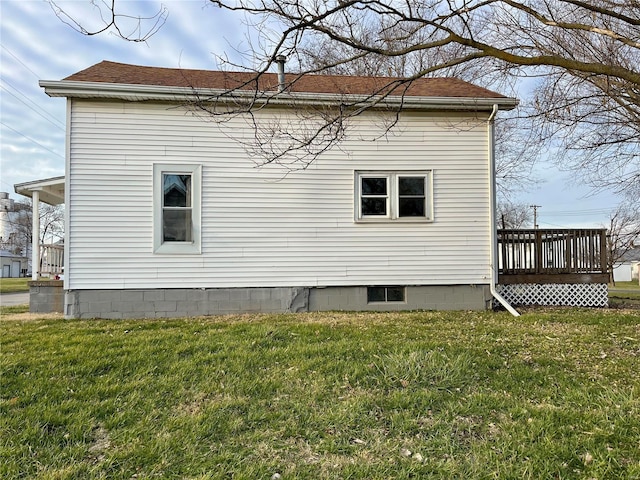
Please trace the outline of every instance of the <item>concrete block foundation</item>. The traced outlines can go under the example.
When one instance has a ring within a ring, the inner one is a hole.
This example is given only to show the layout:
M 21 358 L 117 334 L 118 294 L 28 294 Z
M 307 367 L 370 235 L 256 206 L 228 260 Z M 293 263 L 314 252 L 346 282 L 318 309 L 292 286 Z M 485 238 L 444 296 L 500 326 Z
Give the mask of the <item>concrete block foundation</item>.
M 67 318 L 161 318 L 250 313 L 273 313 L 327 311 L 391 311 L 414 310 L 484 310 L 491 307 L 491 295 L 488 285 L 453 285 L 449 286 L 406 286 L 404 302 L 367 302 L 367 287 L 268 287 L 215 289 L 146 289 L 124 290 L 70 290 L 65 293 L 64 312 Z
M 29 288 L 29 309 L 30 313 L 49 313 L 56 312 L 60 313 L 64 312 L 64 303 L 65 293 L 63 289 L 63 281 L 59 280 L 52 280 L 50 281 L 32 281 L 28 282 Z

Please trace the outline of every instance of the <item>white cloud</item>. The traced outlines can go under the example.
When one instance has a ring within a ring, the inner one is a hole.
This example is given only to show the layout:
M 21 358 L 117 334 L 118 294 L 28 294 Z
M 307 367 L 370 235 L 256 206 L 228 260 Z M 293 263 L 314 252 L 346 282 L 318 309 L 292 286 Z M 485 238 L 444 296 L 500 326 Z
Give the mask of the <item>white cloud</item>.
M 12 193 L 15 183 L 64 174 L 64 132 L 59 125 L 65 125 L 65 100 L 61 98 L 49 98 L 38 85 L 38 79 L 58 80 L 104 60 L 145 65 L 190 68 L 215 68 L 212 52 L 220 53 L 229 47 L 224 38 L 233 38 L 240 29 L 222 10 L 214 8 L 206 0 L 132 1 L 119 3 L 122 12 L 134 16 L 149 16 L 155 14 L 163 4 L 167 6 L 169 14 L 166 24 L 145 43 L 127 42 L 109 33 L 88 37 L 77 32 L 59 20 L 48 5 L 41 0 L 0 0 L 0 27 L 2 43 L 0 58 L 2 69 L 2 89 L 0 95 L 1 129 L 0 190 Z M 56 2 L 75 18 L 80 18 L 88 29 L 100 26 L 96 12 L 89 1 L 63 0 Z

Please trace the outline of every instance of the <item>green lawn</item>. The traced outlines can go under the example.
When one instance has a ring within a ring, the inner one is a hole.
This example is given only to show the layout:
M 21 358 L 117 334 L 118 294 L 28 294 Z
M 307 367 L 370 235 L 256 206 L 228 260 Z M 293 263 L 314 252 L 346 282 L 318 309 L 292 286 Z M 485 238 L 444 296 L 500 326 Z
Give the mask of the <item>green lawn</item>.
M 629 290 L 627 289 L 638 290 L 640 293 L 640 285 L 637 281 L 633 281 L 625 282 L 619 281 L 617 282 L 616 282 L 615 286 L 609 285 L 609 289 L 614 289 L 612 290 L 620 289 L 624 289 Z
M 0 477 L 55 479 L 193 479 L 226 478 L 269 479 L 277 472 L 284 478 L 514 478 L 640 478 L 640 312 L 604 310 L 532 310 L 517 319 L 505 313 L 337 313 L 130 321 L 2 320 L 0 367 Z
M 28 278 L 0 278 L 0 293 L 29 292 L 29 287 L 27 282 L 32 279 Z
M 616 282 L 616 287 L 609 285 L 609 306 L 617 308 L 636 308 L 640 309 L 640 285 L 636 282 Z
M 0 319 L 6 315 L 11 315 L 21 313 L 29 313 L 29 304 L 22 304 L 24 305 L 6 306 L 0 306 Z M 0 342 L 0 346 L 2 345 Z

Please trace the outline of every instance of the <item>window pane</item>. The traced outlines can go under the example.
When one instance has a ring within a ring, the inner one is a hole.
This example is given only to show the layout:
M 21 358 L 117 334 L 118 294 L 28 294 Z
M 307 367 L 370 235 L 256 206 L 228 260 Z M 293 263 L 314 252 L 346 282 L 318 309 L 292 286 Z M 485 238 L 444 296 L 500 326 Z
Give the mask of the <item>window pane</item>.
M 166 207 L 191 207 L 191 175 L 163 174 L 163 205 Z
M 165 209 L 163 212 L 163 242 L 192 242 L 192 216 L 191 209 Z
M 399 198 L 399 217 L 425 217 L 425 198 Z
M 381 178 L 362 178 L 362 195 L 387 195 L 387 178 L 383 177 Z
M 387 214 L 386 208 L 387 202 L 385 198 L 362 198 L 362 216 L 373 215 L 381 215 L 383 216 Z
M 400 177 L 398 181 L 399 183 L 399 195 L 401 196 L 405 195 L 424 196 L 425 192 L 425 181 L 424 177 Z
M 385 302 L 385 287 L 367 287 L 367 303 L 376 302 Z
M 387 287 L 387 301 L 389 302 L 400 301 L 404 301 L 404 291 L 405 291 L 404 287 Z

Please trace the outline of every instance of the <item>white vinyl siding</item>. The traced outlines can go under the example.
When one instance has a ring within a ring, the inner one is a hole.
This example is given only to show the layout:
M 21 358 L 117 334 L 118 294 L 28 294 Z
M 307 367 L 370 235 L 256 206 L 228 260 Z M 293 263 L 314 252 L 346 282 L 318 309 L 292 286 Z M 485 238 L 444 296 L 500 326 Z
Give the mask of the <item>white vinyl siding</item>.
M 119 288 L 211 288 L 215 287 L 487 284 L 489 280 L 489 202 L 486 118 L 459 115 L 402 114 L 398 127 L 386 137 L 373 141 L 381 132 L 378 114 L 364 115 L 352 120 L 354 134 L 339 147 L 326 153 L 306 170 L 289 172 L 275 165 L 257 168 L 242 146 L 230 139 L 253 134 L 242 119 L 236 117 L 221 125 L 172 104 L 73 100 L 70 124 L 69 213 L 68 289 Z M 153 164 L 201 165 L 201 254 L 154 255 L 154 219 Z M 433 223 L 354 223 L 354 176 L 357 171 L 433 171 Z M 266 110 L 255 115 L 270 115 Z

